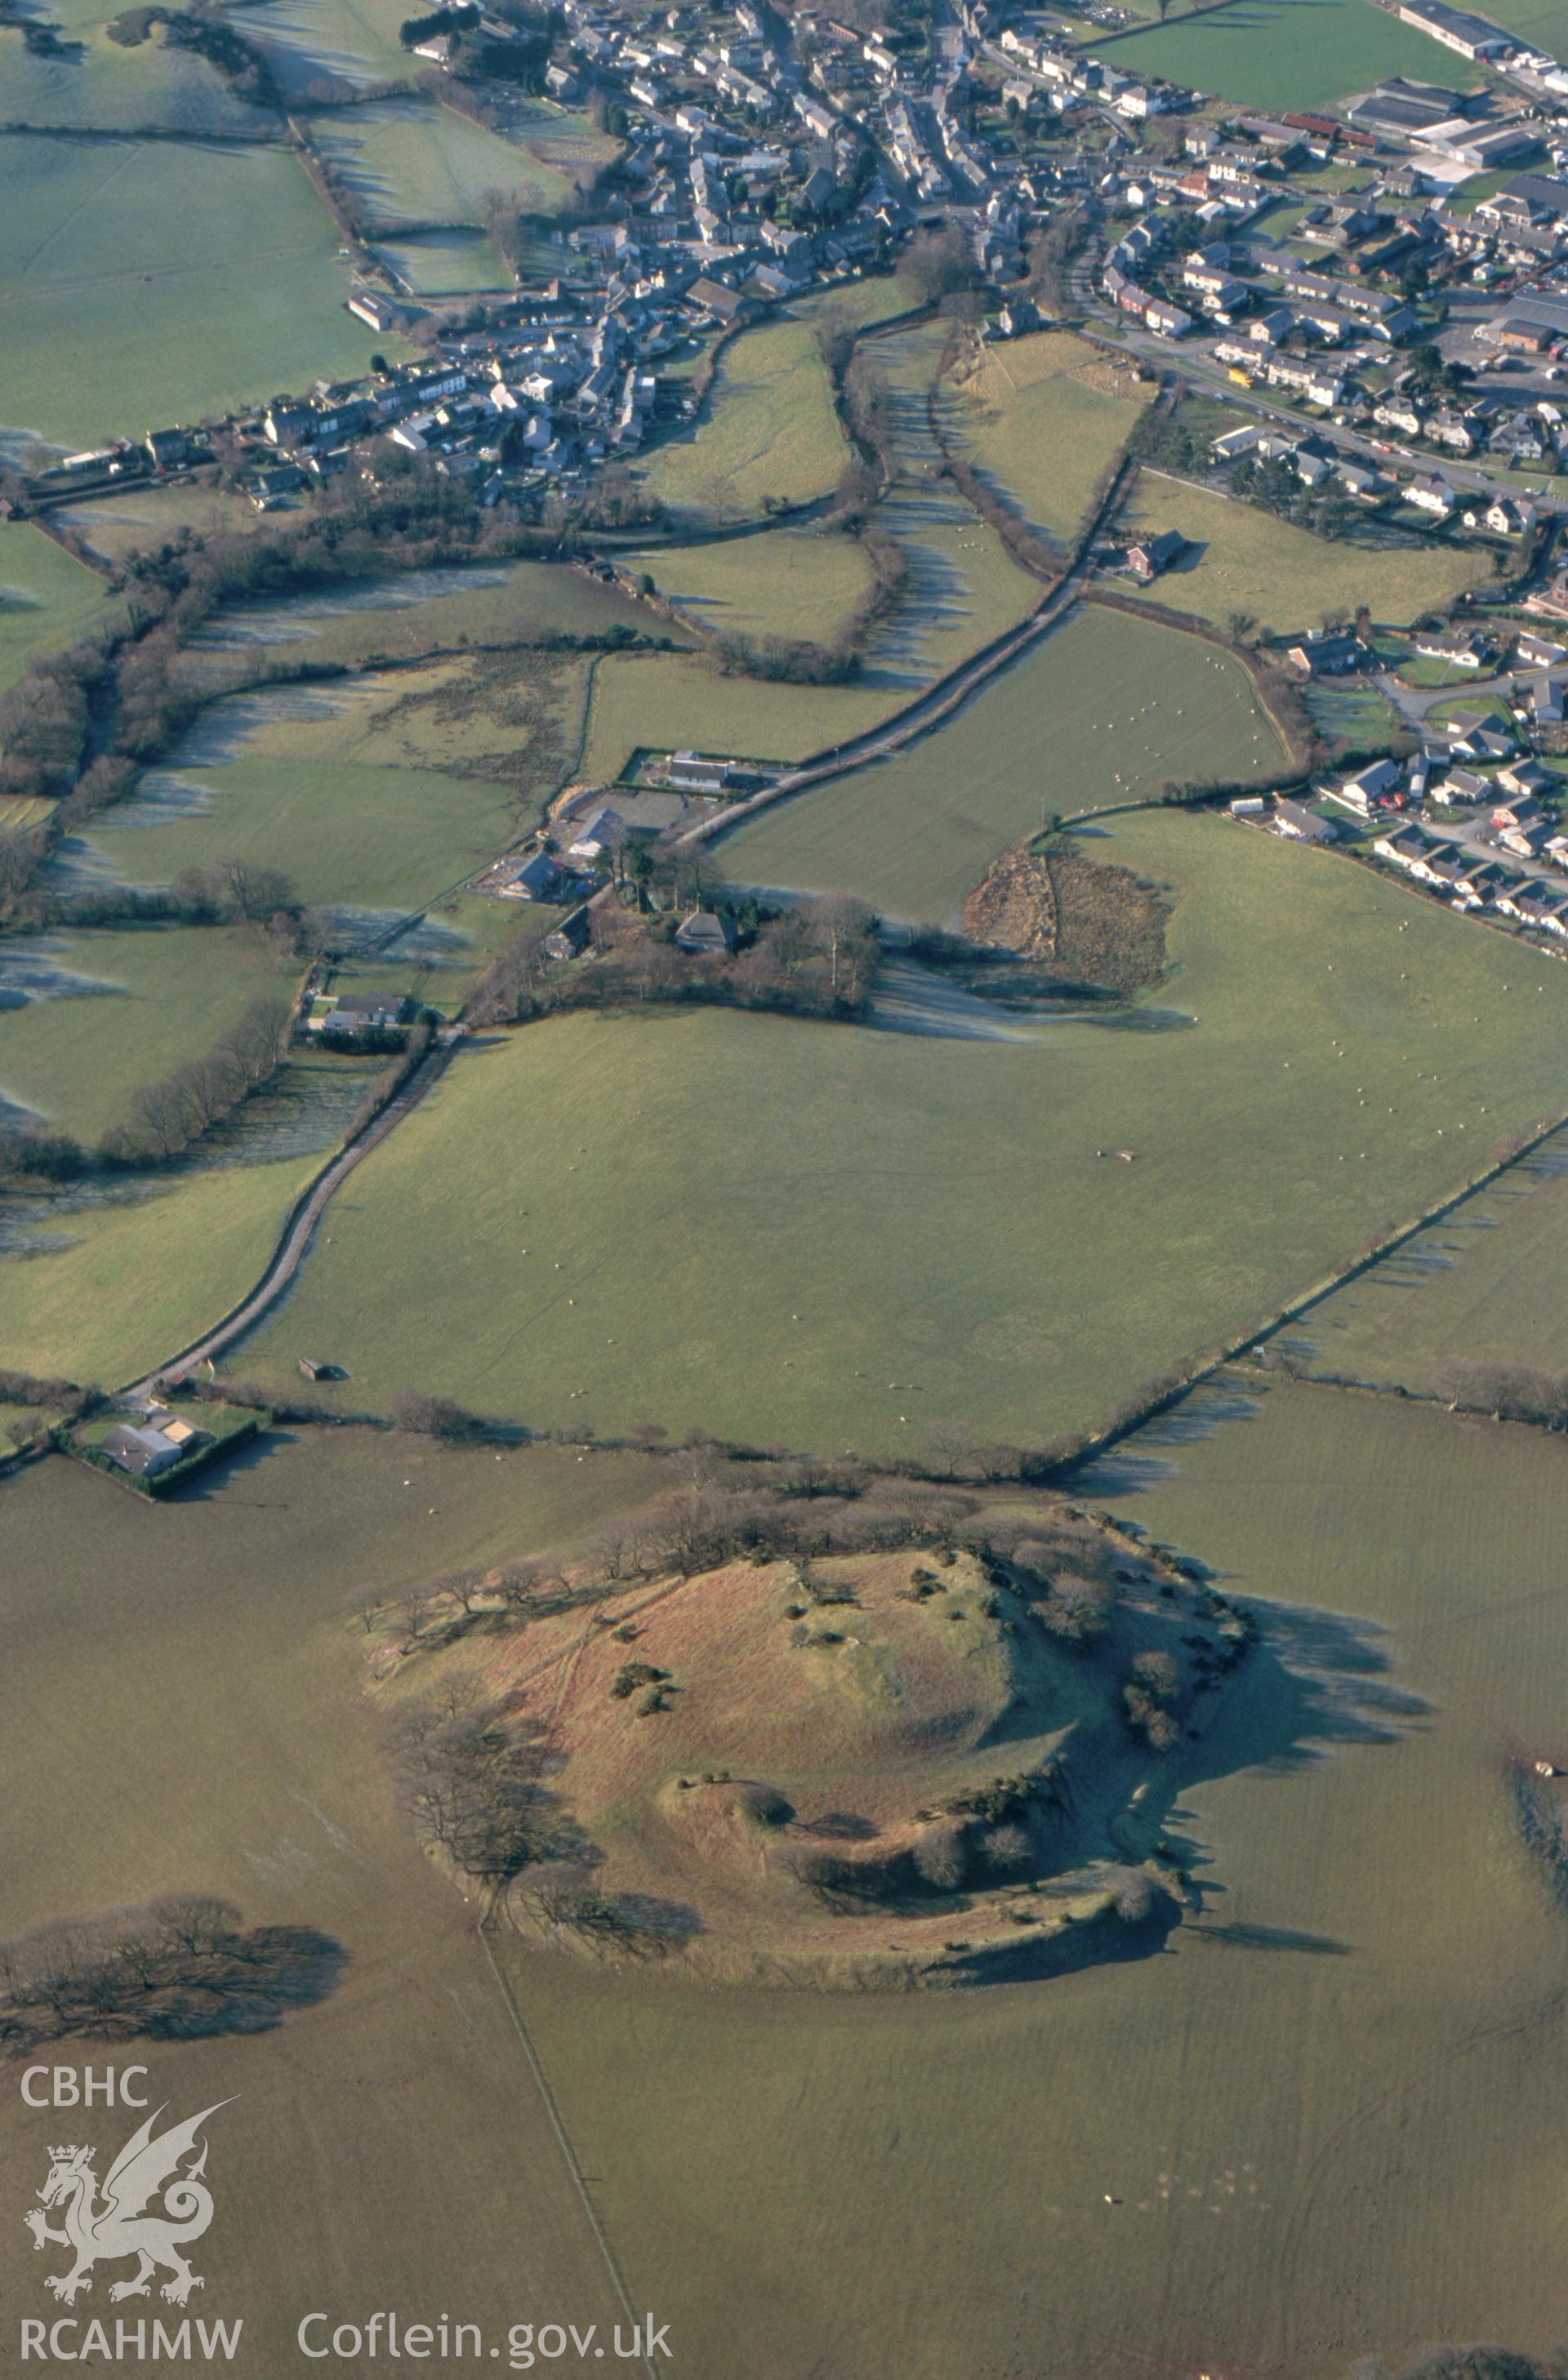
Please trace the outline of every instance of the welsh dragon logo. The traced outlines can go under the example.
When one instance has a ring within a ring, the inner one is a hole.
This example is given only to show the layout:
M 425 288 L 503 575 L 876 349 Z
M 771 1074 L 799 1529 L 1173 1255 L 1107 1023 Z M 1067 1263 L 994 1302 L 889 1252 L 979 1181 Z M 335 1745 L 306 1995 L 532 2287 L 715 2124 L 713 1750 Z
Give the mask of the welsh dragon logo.
M 162 2287 L 162 2297 L 182 2307 L 204 2281 L 192 2272 L 181 2250 L 205 2234 L 213 2215 L 213 2198 L 202 2180 L 208 2152 L 204 2142 L 194 2162 L 181 2171 L 182 2162 L 195 2151 L 201 2127 L 224 2101 L 154 2137 L 153 2128 L 164 2109 L 154 2110 L 116 2156 L 101 2186 L 92 2168 L 97 2151 L 91 2146 L 52 2147 L 49 2176 L 37 2194 L 44 2208 L 64 2207 L 63 2228 L 52 2228 L 38 2208 L 22 2217 L 39 2251 L 53 2243 L 72 2250 L 76 2260 L 70 2272 L 46 2277 L 46 2287 L 67 2304 L 91 2289 L 92 2266 L 134 2256 L 140 2260 L 136 2275 L 112 2285 L 111 2301 L 149 2295 L 154 2273 L 163 2269 L 173 2277 Z

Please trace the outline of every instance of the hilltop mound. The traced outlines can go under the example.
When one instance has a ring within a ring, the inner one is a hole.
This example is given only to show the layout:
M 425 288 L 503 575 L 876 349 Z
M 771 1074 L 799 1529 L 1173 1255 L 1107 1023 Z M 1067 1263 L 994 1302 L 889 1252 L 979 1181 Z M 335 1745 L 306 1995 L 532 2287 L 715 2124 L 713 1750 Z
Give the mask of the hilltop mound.
M 497 1884 L 517 1925 L 601 1954 L 676 1954 L 710 1976 L 885 1989 L 1115 1955 L 1177 1914 L 1159 1857 L 1159 1815 L 1176 1788 L 1172 1753 L 1199 1732 L 1215 1693 L 1247 1647 L 1249 1623 L 1205 1588 L 1085 1526 L 1027 1537 L 1013 1524 L 1010 1551 L 948 1543 L 811 1557 L 760 1553 L 626 1583 L 533 1576 L 508 1606 L 506 1573 L 464 1583 L 450 1609 L 380 1664 L 382 1682 L 403 1706 L 427 1833 L 459 1865 Z

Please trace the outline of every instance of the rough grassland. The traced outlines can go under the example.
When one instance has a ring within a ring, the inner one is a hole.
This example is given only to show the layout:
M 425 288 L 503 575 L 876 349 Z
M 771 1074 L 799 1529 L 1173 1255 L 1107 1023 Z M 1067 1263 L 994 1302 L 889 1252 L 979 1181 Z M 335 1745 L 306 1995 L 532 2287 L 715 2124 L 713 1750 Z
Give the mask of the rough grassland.
M 487 195 L 499 190 L 518 208 L 536 213 L 553 213 L 567 193 L 566 176 L 522 147 L 431 101 L 408 98 L 372 103 L 322 120 L 315 137 L 378 224 L 413 221 L 479 225 Z M 614 143 L 600 142 L 602 156 L 613 154 Z
M 1448 606 L 1462 591 L 1490 581 L 1490 554 L 1481 550 L 1426 543 L 1368 547 L 1321 539 L 1237 501 L 1198 491 L 1147 471 L 1124 518 L 1127 528 L 1153 533 L 1176 528 L 1195 550 L 1153 589 L 1157 600 L 1222 625 L 1233 611 L 1249 611 L 1269 631 L 1290 635 L 1316 625 L 1326 610 L 1354 611 L 1366 601 L 1379 624 L 1405 625 L 1418 613 Z
M 1110 58 L 1119 72 L 1160 75 L 1203 91 L 1259 107 L 1317 109 L 1395 74 L 1461 89 L 1473 87 L 1481 78 L 1453 53 L 1365 0 L 1235 0 L 1235 5 L 1186 24 L 1174 22 L 1115 43 Z
M 1444 1364 L 1455 1358 L 1519 1363 L 1554 1372 L 1564 1370 L 1568 1314 L 1568 1148 L 1559 1136 L 1379 1265 L 1336 1292 L 1304 1318 L 1289 1342 L 1311 1350 L 1312 1369 L 1430 1392 Z
M 849 454 L 835 415 L 828 379 L 809 322 L 784 318 L 742 334 L 724 350 L 698 425 L 652 450 L 641 473 L 648 489 L 680 516 L 725 523 L 761 514 L 764 496 L 790 505 L 831 493 Z
M 1062 545 L 1071 540 L 1100 484 L 1119 455 L 1154 391 L 1088 343 L 1067 334 L 1043 333 L 992 348 L 978 372 L 949 387 L 952 426 L 973 464 L 1032 527 L 1045 529 Z
M 314 1156 L 270 1164 L 229 1166 L 176 1173 L 130 1203 L 98 1205 L 50 1215 L 40 1230 L 38 1252 L 0 1267 L 8 1360 L 31 1371 L 120 1385 L 164 1360 L 221 1317 L 263 1269 L 291 1202 L 322 1161 Z
M 1545 1441 L 1285 1390 L 1250 1420 L 1139 1440 L 1091 1495 L 1205 1560 L 1263 1616 L 1263 1645 L 1213 1735 L 1173 1762 L 1166 1828 L 1205 1904 L 1161 1956 L 1003 1990 L 890 2004 L 640 1992 L 575 1973 L 546 1991 L 529 1974 L 533 2028 L 636 2293 L 667 2297 L 687 2380 L 853 2371 L 859 2380 L 946 2380 L 954 2374 L 1068 2373 L 1082 2380 L 1264 2371 L 1331 2380 L 1374 2351 L 1400 2366 L 1433 2338 L 1548 2342 L 1562 2326 L 1553 2235 L 1567 2091 L 1559 2048 L 1564 1923 L 1512 1831 L 1503 1762 L 1510 1737 L 1562 1751 L 1561 1687 L 1568 1620 L 1557 1548 L 1568 1514 L 1561 1451 Z M 1282 1725 L 1295 1750 L 1270 1756 Z
M 0 525 L 0 691 L 12 684 L 33 655 L 57 651 L 90 631 L 105 601 L 103 582 L 92 571 L 31 525 L 12 523 Z
M 530 2318 L 612 2326 L 620 2313 L 509 2016 L 474 1937 L 475 1912 L 414 1847 L 360 1686 L 363 1640 L 346 1624 L 348 1605 L 368 1584 L 411 1585 L 432 1570 L 585 1534 L 650 1489 L 646 1466 L 633 1457 L 589 1464 L 549 1450 L 452 1456 L 395 1436 L 359 1431 L 330 1439 L 275 1436 L 170 1505 L 142 1504 L 97 1474 L 55 1460 L 7 1484 L 0 1506 L 7 1643 L 0 1723 L 10 1758 L 3 1818 L 7 1929 L 178 1889 L 231 1896 L 250 1921 L 321 1927 L 347 1955 L 337 1992 L 269 2033 L 183 2044 L 137 2044 L 155 2097 L 188 2112 L 232 2099 L 209 2123 L 216 2215 L 197 2265 L 207 2282 L 188 2311 L 246 2321 L 237 2374 L 281 2373 L 300 2363 L 295 2326 L 309 2307 L 334 2307 L 359 2322 L 372 2306 L 480 2323 L 492 2342 Z M 13 2204 L 31 2204 L 59 2119 L 27 2109 L 8 2092 L 0 2155 Z M 47 2270 L 18 2221 L 0 2242 L 8 2305 L 48 2317 Z M 358 2358 L 336 2367 L 359 2376 L 379 2368 Z M 100 2141 L 125 2133 L 100 2110 Z M 91 2304 L 105 2312 L 103 2271 Z
M 951 724 L 892 759 L 787 800 L 718 845 L 723 866 L 739 882 L 854 892 L 901 919 L 952 917 L 998 850 L 1040 824 L 1047 810 L 1068 814 L 1152 795 L 1167 781 L 1201 775 L 1230 779 L 1269 771 L 1282 761 L 1282 748 L 1241 665 L 1199 640 L 1123 613 L 1085 608 L 969 704 Z
M 292 154 L 273 148 L 217 151 L 165 142 L 92 145 L 17 137 L 0 142 L 0 214 L 6 235 L 0 259 L 0 345 L 6 355 L 3 426 L 75 446 L 204 415 L 316 377 L 360 373 L 380 339 L 345 312 L 335 231 Z
M 104 856 L 126 880 L 140 883 L 167 882 L 182 868 L 229 853 L 283 870 L 301 898 L 317 904 L 351 903 L 372 908 L 416 906 L 477 869 L 517 832 L 513 798 L 504 785 L 424 771 L 286 759 L 275 755 L 185 773 L 177 782 L 198 791 L 209 805 L 168 825 L 114 832 L 114 814 L 107 814 L 96 838 Z
M 0 1095 L 38 1110 L 67 1130 L 91 1138 L 119 1119 L 133 1090 L 208 1048 L 251 1000 L 290 997 L 294 978 L 279 972 L 259 930 L 240 929 L 106 929 L 48 939 L 47 962 L 85 981 L 88 988 L 0 1009 Z M 34 962 L 37 944 L 10 944 L 11 957 Z
M 1081 1022 L 1017 1026 L 991 1040 L 720 1014 L 567 1018 L 475 1049 L 371 1160 L 283 1311 L 243 1360 L 281 1377 L 302 1345 L 330 1347 L 367 1394 L 419 1383 L 536 1423 L 587 1423 L 614 1433 L 640 1419 L 814 1449 L 898 1449 L 940 1422 L 1034 1441 L 1106 1413 L 1195 1350 L 1243 1331 L 1478 1164 L 1488 1139 L 1560 1103 L 1568 974 L 1354 868 L 1212 819 L 1119 819 L 1093 850 L 1176 891 L 1168 1002 L 1199 1020 L 1190 1030 L 1115 1032 Z M 1096 1155 L 1128 1147 L 1130 1166 Z

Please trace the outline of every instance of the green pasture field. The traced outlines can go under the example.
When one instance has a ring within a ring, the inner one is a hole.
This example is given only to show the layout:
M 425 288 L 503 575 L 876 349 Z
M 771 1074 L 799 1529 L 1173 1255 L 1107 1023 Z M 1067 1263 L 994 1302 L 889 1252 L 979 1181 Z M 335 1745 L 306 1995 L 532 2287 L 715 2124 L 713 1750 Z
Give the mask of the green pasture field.
M 1560 1135 L 1391 1255 L 1315 1305 L 1287 1335 L 1289 1344 L 1310 1350 L 1311 1370 L 1428 1393 L 1438 1387 L 1444 1365 L 1457 1359 L 1519 1364 L 1562 1373 L 1568 1304 L 1568 1259 L 1563 1251 L 1568 1215 L 1568 1149 Z
M 775 636 L 831 642 L 872 583 L 872 574 L 854 539 L 835 529 L 815 527 L 761 531 L 752 536 L 702 546 L 680 545 L 625 556 L 626 567 L 650 574 L 662 595 L 680 604 L 707 631 L 748 637 Z
M 1109 820 L 1088 850 L 1173 888 L 1173 974 L 1157 1002 L 1193 1026 L 1115 1031 L 1086 1022 L 978 1024 L 964 1006 L 907 1031 L 718 1012 L 572 1016 L 475 1047 L 365 1166 L 279 1318 L 237 1360 L 268 1378 L 286 1372 L 298 1342 L 331 1346 L 373 1397 L 408 1384 L 416 1349 L 420 1384 L 527 1421 L 623 1431 L 639 1420 L 825 1451 L 916 1447 L 940 1423 L 1034 1443 L 1107 1413 L 1197 1349 L 1244 1333 L 1347 1260 L 1366 1240 L 1462 1183 L 1498 1130 L 1527 1124 L 1560 1102 L 1568 973 L 1366 872 L 1211 818 L 1148 814 Z
M 811 322 L 825 314 L 862 329 L 871 329 L 920 304 L 918 294 L 900 270 L 890 273 L 871 274 L 833 283 L 798 299 L 791 310 L 797 319 Z
M 0 691 L 14 683 L 32 658 L 62 650 L 91 632 L 105 608 L 104 585 L 96 574 L 33 525 L 13 522 L 0 525 Z
M 290 998 L 296 978 L 278 969 L 258 928 L 123 928 L 94 929 L 50 939 L 49 961 L 101 990 L 70 990 L 0 1010 L 0 1095 L 38 1111 L 63 1129 L 93 1139 L 121 1118 L 132 1091 L 208 1049 L 252 1000 Z M 32 959 L 30 947 L 14 942 L 7 947 Z
M 526 562 L 395 575 L 261 605 L 233 607 L 216 613 L 186 663 L 200 669 L 203 650 L 223 656 L 208 672 L 216 684 L 233 685 L 232 652 L 251 653 L 263 664 L 274 658 L 341 662 L 349 669 L 476 648 L 526 646 L 558 636 L 593 638 L 617 631 L 682 641 L 682 632 L 630 598 L 571 565 Z
M 72 38 L 85 45 L 80 51 L 44 56 L 27 52 L 18 37 L 8 35 L 0 48 L 0 120 L 42 128 L 155 128 L 197 135 L 217 132 L 259 132 L 276 138 L 281 130 L 274 116 L 236 97 L 217 70 L 197 53 L 173 47 L 158 30 L 143 42 L 128 48 L 107 39 L 102 21 L 118 11 L 107 7 L 100 18 L 76 25 Z
M 1563 0 L 1500 0 L 1500 5 L 1493 10 L 1490 20 L 1560 58 L 1568 48 L 1568 8 Z
M 324 1160 L 319 1154 L 271 1163 L 198 1168 L 142 1178 L 131 1197 L 53 1210 L 14 1243 L 14 1258 L 0 1267 L 8 1360 L 30 1371 L 121 1386 L 171 1356 L 225 1314 L 262 1272 L 292 1201 Z
M 900 481 L 875 509 L 876 523 L 897 537 L 908 560 L 908 575 L 896 604 L 875 625 L 869 641 L 861 683 L 906 698 L 1026 618 L 1042 599 L 1042 583 L 1013 563 L 994 528 L 941 491 Z
M 651 450 L 640 469 L 647 489 L 682 516 L 721 524 L 760 515 L 765 496 L 784 504 L 799 504 L 833 492 L 849 454 L 833 408 L 831 389 L 809 322 L 784 317 L 740 334 L 723 353 L 698 423 Z
M 115 831 L 115 813 L 105 813 L 94 838 L 106 857 L 127 880 L 141 883 L 166 883 L 182 868 L 229 853 L 283 871 L 300 898 L 314 904 L 350 903 L 372 908 L 413 907 L 476 870 L 516 835 L 519 822 L 513 796 L 504 785 L 420 770 L 268 756 L 182 773 L 211 798 L 211 806 L 167 825 Z
M 896 538 L 906 557 L 907 575 L 893 605 L 876 623 L 868 640 L 863 673 L 849 689 L 753 688 L 766 700 L 793 696 L 781 709 L 805 718 L 825 701 L 818 730 L 860 698 L 875 694 L 883 714 L 1026 615 L 1041 596 L 1040 585 L 1011 562 L 993 529 L 941 491 L 900 482 L 874 510 L 876 525 Z M 833 640 L 870 583 L 870 571 L 851 540 L 820 528 L 771 531 L 702 547 L 675 547 L 630 557 L 630 567 L 644 569 L 711 631 Z M 699 722 L 674 737 L 677 743 L 705 732 Z
M 133 485 L 125 494 L 64 507 L 53 516 L 56 523 L 79 537 L 93 553 L 115 565 L 133 552 L 154 550 L 188 528 L 199 534 L 242 534 L 263 526 L 263 517 L 244 497 L 218 487 L 209 476 Z M 265 526 L 276 528 L 280 516 L 266 516 Z
M 971 462 L 1032 527 L 1045 530 L 1063 547 L 1070 543 L 1096 492 L 1112 468 L 1155 391 L 1099 349 L 1069 334 L 1045 332 L 991 348 L 979 371 L 949 388 L 950 420 Z
M 492 2343 L 529 2320 L 599 2325 L 605 2342 L 622 2313 L 509 2013 L 474 1934 L 477 1912 L 416 1848 L 362 1685 L 365 1640 L 348 1615 L 364 1588 L 414 1584 L 454 1562 L 493 1560 L 524 1540 L 576 1542 L 651 1490 L 651 1466 L 635 1455 L 581 1463 L 571 1450 L 443 1451 L 393 1433 L 277 1431 L 165 1502 L 135 1499 L 87 1466 L 55 1458 L 6 1483 L 0 1496 L 8 1651 L 1 1694 L 6 1740 L 34 1754 L 15 1763 L 3 1816 L 7 1935 L 52 1918 L 192 1888 L 230 1897 L 248 1922 L 316 1927 L 342 1948 L 337 1990 L 253 2034 L 124 2046 L 150 2067 L 152 2097 L 187 2114 L 227 2101 L 207 2126 L 217 2212 L 195 2263 L 206 2284 L 188 2311 L 244 2321 L 239 2380 L 305 2367 L 295 2329 L 310 2308 L 361 2323 L 372 2307 L 479 2323 Z M 13 2090 L 0 2155 L 15 2204 L 32 2203 L 59 2119 L 25 2110 Z M 50 2317 L 45 2259 L 16 2222 L 0 2245 L 8 2305 Z M 90 2306 L 113 2320 L 103 2269 Z M 126 2136 L 101 2108 L 93 2139 Z
M 0 344 L 6 355 L 4 427 L 76 447 L 201 416 L 313 378 L 362 373 L 380 339 L 345 312 L 335 231 L 292 154 L 270 147 L 211 149 L 168 142 L 89 144 L 19 136 L 0 141 L 0 214 L 7 232 L 0 270 Z
M 567 192 L 566 179 L 558 169 L 543 164 L 526 149 L 424 98 L 399 98 L 363 104 L 318 120 L 317 142 L 377 223 L 418 222 L 479 225 L 486 197 L 498 190 L 520 209 L 535 213 L 553 212 Z
M 1261 1642 L 1205 1741 L 1176 1753 L 1159 1794 L 1166 1832 L 1203 1903 L 1157 1956 L 1005 1988 L 887 2000 L 652 1989 L 517 1962 L 536 2039 L 635 2293 L 668 2299 L 684 2376 L 853 2371 L 859 2380 L 932 2380 L 1013 2369 L 1103 2380 L 1267 2371 L 1334 2380 L 1374 2353 L 1401 2369 L 1429 2340 L 1498 2338 L 1538 2350 L 1562 2329 L 1552 2230 L 1567 2091 L 1557 2045 L 1564 1920 L 1513 1828 L 1505 1759 L 1514 1742 L 1562 1754 L 1560 1682 L 1568 1635 L 1557 1548 L 1568 1517 L 1561 1452 L 1549 1441 L 1306 1390 L 1277 1389 L 1246 1419 L 1197 1404 L 1085 1484 L 1091 1498 L 1200 1559 L 1261 1618 Z M 734 2342 L 766 2333 L 766 2357 L 738 2367 Z
M 1160 579 L 1155 599 L 1222 625 L 1233 611 L 1249 611 L 1271 634 L 1299 634 L 1329 611 L 1353 612 L 1365 601 L 1380 624 L 1404 625 L 1419 613 L 1446 607 L 1462 592 L 1490 581 L 1491 554 L 1486 550 L 1419 540 L 1369 544 L 1321 539 L 1238 500 L 1196 491 L 1158 472 L 1144 471 L 1123 519 L 1128 528 L 1153 533 L 1174 528 L 1197 549 Z
M 860 681 L 838 687 L 818 687 L 723 676 L 699 655 L 657 654 L 602 658 L 594 671 L 587 741 L 578 774 L 586 782 L 614 782 L 638 748 L 672 749 L 688 747 L 761 759 L 794 760 L 865 731 L 895 707 L 884 690 Z
M 1236 0 L 1227 8 L 1136 34 L 1113 45 L 1112 60 L 1118 71 L 1153 74 L 1258 108 L 1319 109 L 1396 74 L 1460 88 L 1473 87 L 1481 78 L 1435 42 L 1372 5 L 1372 0 Z
M 237 6 L 234 12 L 237 28 L 265 49 L 282 88 L 289 97 L 309 91 L 311 86 L 328 79 L 360 86 L 389 81 L 408 82 L 425 62 L 414 60 L 398 41 L 398 27 L 404 17 L 398 0 L 260 0 L 260 5 Z
M 892 915 L 912 922 L 950 920 L 999 849 L 1040 825 L 1050 810 L 1066 815 L 1149 797 L 1169 779 L 1265 775 L 1282 762 L 1282 747 L 1240 663 L 1204 642 L 1123 613 L 1086 606 L 988 687 L 943 728 L 894 758 L 783 802 L 718 845 L 722 866 L 739 882 L 853 892 Z
M 437 300 L 483 293 L 510 294 L 514 283 L 499 251 L 487 235 L 459 227 L 410 235 L 400 238 L 383 233 L 373 240 L 374 250 L 409 297 L 424 300 Z

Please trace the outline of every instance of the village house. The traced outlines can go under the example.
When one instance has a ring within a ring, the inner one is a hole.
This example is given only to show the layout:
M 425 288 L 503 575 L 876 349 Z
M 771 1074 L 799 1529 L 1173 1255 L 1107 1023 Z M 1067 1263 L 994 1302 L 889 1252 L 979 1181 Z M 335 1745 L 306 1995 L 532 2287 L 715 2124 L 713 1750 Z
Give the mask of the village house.
M 308 1027 L 328 1037 L 396 1029 L 412 1022 L 416 1005 L 409 997 L 391 992 L 348 992 L 335 996 L 330 1008 L 308 1020 Z
M 1125 565 L 1131 575 L 1146 583 L 1151 581 L 1180 560 L 1186 551 L 1186 540 L 1177 531 L 1168 530 L 1149 539 L 1140 540 L 1127 547 Z
M 1404 498 L 1408 504 L 1440 519 L 1450 518 L 1456 507 L 1458 500 L 1453 487 L 1438 474 L 1425 474 L 1414 478 L 1404 489 Z
M 1282 798 L 1276 803 L 1271 823 L 1275 832 L 1285 838 L 1318 844 L 1328 844 L 1339 840 L 1340 830 L 1334 822 L 1291 800 Z
M 1353 633 L 1333 634 L 1326 633 L 1310 636 L 1287 649 L 1286 657 L 1291 665 L 1310 678 L 1350 674 L 1375 663 L 1376 656 Z

